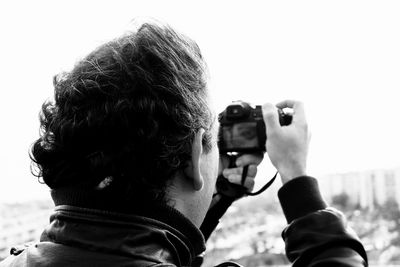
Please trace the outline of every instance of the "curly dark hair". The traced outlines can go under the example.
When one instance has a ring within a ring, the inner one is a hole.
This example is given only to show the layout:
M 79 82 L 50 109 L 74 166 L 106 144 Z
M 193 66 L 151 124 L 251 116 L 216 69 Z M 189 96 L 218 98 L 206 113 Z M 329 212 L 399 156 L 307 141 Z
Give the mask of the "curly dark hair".
M 191 157 L 191 144 L 197 131 L 202 128 L 206 130 L 203 146 L 207 153 L 211 148 L 211 135 L 210 130 L 213 120 L 213 115 L 209 106 L 207 88 L 207 69 L 197 44 L 188 38 L 177 33 L 169 27 L 145 23 L 136 31 L 102 45 L 76 64 L 72 71 L 54 76 L 54 101 L 47 101 L 43 104 L 40 116 L 41 136 L 32 146 L 31 157 L 36 169 L 35 176 L 40 177 L 52 189 L 74 186 L 89 188 L 93 188 L 106 177 L 110 176 L 125 189 L 126 194 L 162 199 L 167 182 L 178 171 L 184 168 Z

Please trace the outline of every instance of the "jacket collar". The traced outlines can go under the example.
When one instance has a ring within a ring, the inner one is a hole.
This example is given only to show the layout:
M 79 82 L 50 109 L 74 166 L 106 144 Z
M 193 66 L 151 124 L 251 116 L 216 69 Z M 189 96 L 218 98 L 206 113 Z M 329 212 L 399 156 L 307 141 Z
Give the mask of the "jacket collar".
M 127 203 L 119 200 L 113 196 L 105 195 L 97 191 L 80 190 L 75 188 L 65 188 L 63 189 L 51 190 L 51 194 L 56 206 L 55 214 L 51 218 L 52 221 L 57 219 L 68 220 L 72 218 L 78 218 L 79 222 L 84 227 L 93 223 L 97 226 L 98 222 L 111 220 L 115 227 L 110 228 L 107 237 L 113 240 L 110 244 L 119 243 L 119 247 L 125 247 L 126 242 L 133 241 L 128 239 L 119 239 L 122 230 L 117 226 L 120 224 L 127 224 L 134 228 L 140 225 L 148 225 L 158 233 L 172 233 L 169 241 L 173 243 L 174 249 L 178 248 L 178 253 L 180 257 L 190 261 L 195 257 L 205 251 L 205 241 L 203 236 L 199 229 L 187 218 L 177 210 L 167 205 L 152 203 L 144 201 L 141 203 Z M 89 242 L 93 235 L 89 234 L 84 242 Z M 129 231 L 129 228 L 122 228 Z M 137 234 L 139 232 L 133 231 Z

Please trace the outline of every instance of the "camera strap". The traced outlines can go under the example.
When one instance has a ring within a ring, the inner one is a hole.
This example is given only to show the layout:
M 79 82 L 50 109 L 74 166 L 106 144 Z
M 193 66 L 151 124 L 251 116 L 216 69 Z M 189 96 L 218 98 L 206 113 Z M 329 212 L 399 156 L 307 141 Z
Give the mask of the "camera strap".
M 247 177 L 248 171 L 249 166 L 247 165 L 243 167 L 241 178 L 241 182 L 239 186 L 239 184 L 230 183 L 224 176 L 220 175 L 217 180 L 217 190 L 219 194 L 234 198 L 239 198 L 244 195 L 253 196 L 258 195 L 262 193 L 272 185 L 275 180 L 277 176 L 278 172 L 275 173 L 275 174 L 262 188 L 255 192 L 249 192 L 246 190 L 245 183 Z M 228 168 L 233 168 L 237 167 L 236 164 L 237 155 L 227 155 L 229 160 Z
M 244 182 L 245 183 L 248 171 L 248 169 L 249 165 L 247 165 L 243 167 L 243 169 L 241 177 L 241 186 L 245 187 L 244 186 Z
M 270 187 L 276 178 L 278 172 L 259 190 L 255 192 L 247 192 L 247 189 L 244 185 L 247 177 L 249 165 L 245 165 L 243 169 L 241 177 L 241 184 L 230 183 L 226 178 L 221 175 L 218 177 L 216 185 L 218 193 L 214 194 L 213 198 L 219 197 L 214 205 L 210 207 L 200 228 L 206 241 L 218 225 L 220 219 L 235 200 L 245 195 L 254 196 L 260 194 Z M 230 161 L 229 168 L 232 168 L 236 166 L 235 164 L 236 158 L 235 156 L 228 157 Z
M 254 196 L 260 194 L 270 187 L 275 180 L 278 174 L 278 171 L 277 171 L 274 176 L 270 179 L 270 181 L 265 184 L 262 188 L 255 192 L 247 192 L 246 194 L 250 196 Z M 243 183 L 243 175 L 242 177 L 242 185 Z M 246 175 L 244 178 L 245 181 L 246 177 Z
M 247 176 L 247 172 L 248 166 L 245 166 L 246 171 L 243 171 L 242 176 L 242 185 L 234 184 L 230 183 L 227 179 L 222 176 L 218 177 L 217 184 L 218 192 L 212 197 L 214 198 L 219 196 L 219 198 L 214 205 L 212 205 L 208 211 L 202 224 L 200 227 L 200 229 L 204 236 L 206 241 L 218 225 L 220 219 L 235 200 L 239 198 L 244 195 L 248 195 L 253 196 L 260 194 L 270 187 L 276 178 L 278 171 L 272 179 L 259 190 L 255 192 L 246 192 L 246 189 L 243 185 Z

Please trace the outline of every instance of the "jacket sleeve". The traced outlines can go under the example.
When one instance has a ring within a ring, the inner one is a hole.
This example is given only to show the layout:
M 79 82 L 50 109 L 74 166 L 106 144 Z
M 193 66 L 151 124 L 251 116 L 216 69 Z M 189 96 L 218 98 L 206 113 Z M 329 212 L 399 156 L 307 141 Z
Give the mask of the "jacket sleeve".
M 303 176 L 292 180 L 287 183 L 279 190 L 278 194 L 284 213 L 289 225 L 283 231 L 282 236 L 285 242 L 286 254 L 288 258 L 293 264 L 293 266 L 308 266 L 312 267 L 325 266 L 344 266 L 348 267 L 363 266 L 368 266 L 366 253 L 363 246 L 354 231 L 348 226 L 345 218 L 342 213 L 332 208 L 328 208 L 319 191 L 317 180 L 311 177 Z

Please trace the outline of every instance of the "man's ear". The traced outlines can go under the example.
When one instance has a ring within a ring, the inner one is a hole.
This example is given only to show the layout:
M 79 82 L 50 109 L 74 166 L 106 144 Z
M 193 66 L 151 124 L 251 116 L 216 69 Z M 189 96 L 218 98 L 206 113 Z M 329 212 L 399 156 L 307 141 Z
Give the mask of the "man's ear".
M 203 150 L 202 141 L 205 130 L 201 129 L 197 131 L 197 132 L 192 143 L 192 148 L 191 159 L 188 163 L 188 165 L 184 170 L 186 177 L 190 179 L 193 186 L 194 190 L 199 191 L 203 188 L 204 182 L 204 180 L 201 174 L 200 168 L 201 156 L 203 152 Z

